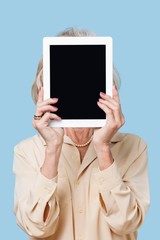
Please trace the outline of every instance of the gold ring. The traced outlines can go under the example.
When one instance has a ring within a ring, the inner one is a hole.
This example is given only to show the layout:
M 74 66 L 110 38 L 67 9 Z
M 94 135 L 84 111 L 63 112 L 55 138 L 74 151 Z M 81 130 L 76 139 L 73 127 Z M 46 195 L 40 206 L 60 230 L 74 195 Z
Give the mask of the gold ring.
M 41 116 L 34 115 L 34 120 L 40 120 L 42 118 L 42 114 Z

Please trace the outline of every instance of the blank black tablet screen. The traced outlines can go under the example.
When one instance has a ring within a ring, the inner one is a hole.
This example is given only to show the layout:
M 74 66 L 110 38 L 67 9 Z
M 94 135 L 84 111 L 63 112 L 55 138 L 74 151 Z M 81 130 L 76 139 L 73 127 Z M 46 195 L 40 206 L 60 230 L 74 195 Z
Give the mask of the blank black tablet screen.
M 50 94 L 51 98 L 56 97 L 60 99 L 56 105 L 58 108 L 57 114 L 63 119 L 105 119 L 105 115 L 103 111 L 98 107 L 97 103 L 99 96 L 99 91 L 106 92 L 106 72 L 105 68 L 106 62 L 105 60 L 106 56 L 105 45 L 50 45 Z

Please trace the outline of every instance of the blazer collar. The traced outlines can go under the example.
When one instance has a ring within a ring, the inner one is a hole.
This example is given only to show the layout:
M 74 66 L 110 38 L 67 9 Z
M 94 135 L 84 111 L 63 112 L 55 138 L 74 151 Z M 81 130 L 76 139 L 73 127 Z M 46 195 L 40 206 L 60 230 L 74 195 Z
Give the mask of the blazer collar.
M 120 142 L 124 137 L 125 134 L 118 132 L 112 137 L 111 142 L 112 143 Z
M 112 143 L 114 143 L 119 142 L 123 139 L 124 135 L 123 133 L 118 132 L 112 137 L 111 142 Z M 74 145 L 73 141 L 68 137 L 69 136 L 64 135 L 64 143 Z M 46 143 L 42 136 L 40 134 L 37 136 L 39 136 L 41 140 L 43 145 L 46 146 Z

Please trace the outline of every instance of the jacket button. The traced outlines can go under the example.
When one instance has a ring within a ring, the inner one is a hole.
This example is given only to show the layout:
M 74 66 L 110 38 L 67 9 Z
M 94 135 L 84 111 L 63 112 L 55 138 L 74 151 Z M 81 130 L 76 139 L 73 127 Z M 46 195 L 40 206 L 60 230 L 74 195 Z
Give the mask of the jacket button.
M 79 213 L 83 213 L 84 211 L 81 207 L 79 210 Z

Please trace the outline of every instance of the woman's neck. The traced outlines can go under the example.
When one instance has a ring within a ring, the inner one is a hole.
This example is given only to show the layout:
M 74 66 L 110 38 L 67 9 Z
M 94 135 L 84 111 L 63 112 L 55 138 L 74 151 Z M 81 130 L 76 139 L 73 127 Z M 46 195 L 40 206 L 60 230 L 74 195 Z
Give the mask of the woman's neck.
M 66 135 L 71 138 L 74 143 L 77 144 L 83 144 L 85 143 L 90 139 L 93 134 L 93 128 L 65 128 L 64 130 Z

